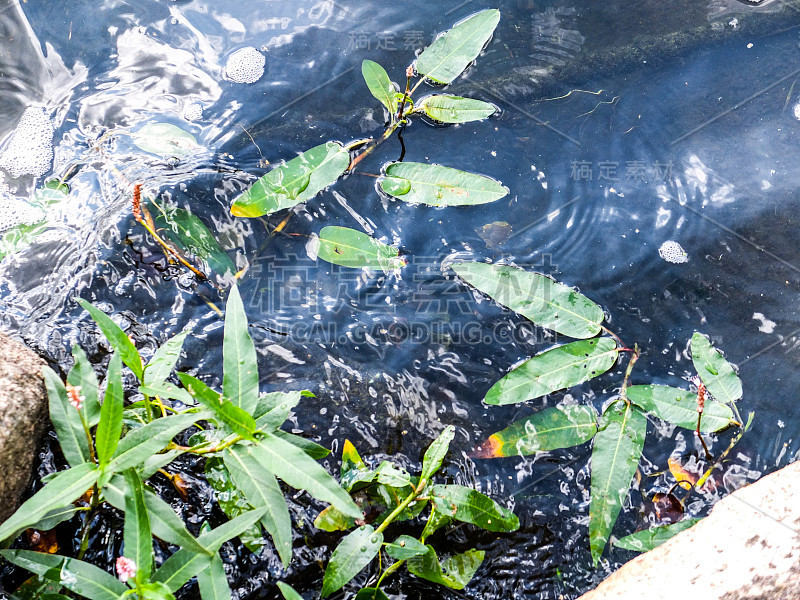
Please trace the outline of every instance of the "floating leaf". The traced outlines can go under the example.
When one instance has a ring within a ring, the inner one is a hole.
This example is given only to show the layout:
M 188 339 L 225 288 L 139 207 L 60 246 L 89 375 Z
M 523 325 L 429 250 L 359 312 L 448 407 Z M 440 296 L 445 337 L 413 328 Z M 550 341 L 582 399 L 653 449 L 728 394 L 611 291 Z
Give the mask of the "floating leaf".
M 408 560 L 407 565 L 409 572 L 427 580 L 458 590 L 462 589 L 467 585 L 482 562 L 485 555 L 485 551 L 470 550 L 462 554 L 455 555 L 440 564 L 434 548 L 427 544 L 427 552 L 423 555 L 413 557 Z
M 297 157 L 277 167 L 262 177 L 234 200 L 231 211 L 234 216 L 243 217 L 256 217 L 286 209 L 308 200 L 333 183 L 345 172 L 350 162 L 349 153 L 338 142 L 328 142 L 302 153 Z
M 191 134 L 173 125 L 166 123 L 151 123 L 146 125 L 133 134 L 133 143 L 140 149 L 163 157 L 182 156 L 195 151 L 199 148 L 196 138 Z
M 449 449 L 450 444 L 454 438 L 455 434 L 455 427 L 449 424 L 431 444 L 426 451 L 423 458 L 422 473 L 421 471 L 420 480 L 430 480 L 439 469 Z
M 427 553 L 427 547 L 416 539 L 407 535 L 400 535 L 397 539 L 390 543 L 386 544 L 386 553 L 397 560 L 404 560 L 412 557 L 421 555 Z
M 417 72 L 436 83 L 443 84 L 448 84 L 464 71 L 469 64 L 474 61 L 490 39 L 500 19 L 500 10 L 492 9 L 479 12 L 461 21 L 449 30 L 440 36 L 420 54 L 416 61 L 415 66 Z
M 446 206 L 477 205 L 495 201 L 507 195 L 510 190 L 492 178 L 435 164 L 407 162 L 391 163 L 385 170 L 385 174 L 378 180 L 382 190 L 392 196 L 411 203 L 419 203 L 434 206 Z
M 591 406 L 575 405 L 546 408 L 529 417 L 514 422 L 504 429 L 492 435 L 474 451 L 471 458 L 491 458 L 511 456 L 523 456 L 535 453 L 580 445 L 590 440 L 597 431 L 596 421 L 597 417 L 595 410 Z
M 691 340 L 692 362 L 703 383 L 711 394 L 720 402 L 735 402 L 742 397 L 742 384 L 733 367 L 711 343 L 707 337 L 700 333 L 695 332 Z
M 500 304 L 518 313 L 539 325 L 570 337 L 583 339 L 593 337 L 601 331 L 601 324 L 604 319 L 603 310 L 596 304 L 575 290 L 541 274 L 529 272 L 511 266 L 473 262 L 455 262 L 451 267 L 459 277 Z
M 405 260 L 399 257 L 398 249 L 378 241 L 366 234 L 350 228 L 334 226 L 327 226 L 321 230 L 319 236 L 315 241 L 314 251 L 319 258 L 328 262 L 345 267 L 358 268 L 366 267 L 379 268 L 387 272 L 405 266 Z
M 490 405 L 502 405 L 518 403 L 537 398 L 582 383 L 606 372 L 613 366 L 619 352 L 614 339 L 603 337 L 569 343 L 544 352 L 524 362 L 492 386 L 483 400 Z
M 397 112 L 396 90 L 384 68 L 376 62 L 369 60 L 362 61 L 362 74 L 371 94 L 385 106 L 393 119 Z
M 503 507 L 487 496 L 473 489 L 458 485 L 437 485 L 433 487 L 432 498 L 437 511 L 456 520 L 473 524 L 489 531 L 501 532 L 516 531 L 519 527 L 519 520 L 513 512 Z
M 485 119 L 497 112 L 497 107 L 493 104 L 478 100 L 450 95 L 431 95 L 423 98 L 416 104 L 415 112 L 422 112 L 430 118 L 441 123 L 463 123 Z
M 167 209 L 156 216 L 155 220 L 163 234 L 172 240 L 182 250 L 187 251 L 206 263 L 211 270 L 222 275 L 236 272 L 235 265 L 227 254 L 222 248 L 214 235 L 203 222 L 200 218 L 185 209 L 172 207 Z
M 696 429 L 698 420 L 697 405 L 697 394 L 689 391 L 668 386 L 656 385 L 636 385 L 627 388 L 626 393 L 629 400 L 644 410 L 670 423 L 692 430 Z M 713 432 L 718 431 L 736 423 L 733 413 L 729 407 L 718 402 L 706 399 L 700 425 L 701 432 Z
M 223 343 L 223 391 L 226 397 L 236 406 L 248 413 L 252 413 L 257 406 L 259 394 L 259 377 L 255 346 L 248 331 L 248 323 L 238 286 L 234 285 L 230 290 L 226 306 Z
M 323 598 L 340 589 L 370 563 L 380 550 L 383 539 L 383 534 L 375 531 L 371 525 L 363 525 L 347 535 L 334 550 L 324 574 L 323 583 L 321 594 Z
M 600 431 L 595 435 L 591 463 L 591 491 L 589 533 L 592 559 L 596 565 L 607 543 L 608 538 L 626 497 L 641 456 L 647 428 L 647 421 L 643 413 L 637 407 L 618 400 L 607 408 L 603 416 Z
M 701 519 L 690 518 L 668 525 L 653 527 L 624 537 L 614 542 L 614 546 L 624 549 L 642 552 L 649 551 L 662 544 L 669 539 L 679 533 L 695 525 Z

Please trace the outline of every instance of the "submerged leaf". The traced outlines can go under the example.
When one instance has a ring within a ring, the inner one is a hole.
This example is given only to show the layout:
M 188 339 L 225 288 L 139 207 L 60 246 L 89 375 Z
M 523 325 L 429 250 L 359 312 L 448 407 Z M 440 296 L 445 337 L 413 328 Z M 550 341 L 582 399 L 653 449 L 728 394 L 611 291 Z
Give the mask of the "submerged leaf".
M 488 458 L 529 455 L 538 452 L 570 447 L 582 444 L 590 440 L 597 433 L 596 412 L 591 406 L 571 405 L 562 407 L 553 407 L 544 409 L 527 418 L 516 421 L 504 429 L 492 435 L 474 451 L 471 458 Z
M 668 525 L 653 527 L 624 537 L 614 542 L 614 546 L 624 549 L 645 552 L 653 549 L 677 534 L 695 525 L 701 519 L 690 518 Z
M 350 162 L 349 153 L 338 142 L 328 142 L 304 152 L 295 158 L 277 167 L 256 181 L 253 185 L 234 200 L 231 211 L 234 216 L 243 217 L 256 217 L 286 209 L 306 201 L 333 183 L 345 172 Z
M 170 238 L 181 249 L 189 252 L 207 264 L 210 269 L 219 274 L 233 273 L 237 270 L 231 259 L 222 248 L 214 235 L 200 218 L 185 209 L 177 208 L 168 208 L 156 216 L 155 220 L 166 237 Z
M 464 71 L 469 64 L 475 59 L 489 41 L 500 18 L 500 11 L 496 9 L 491 9 L 479 12 L 461 21 L 449 30 L 440 36 L 420 54 L 415 63 L 416 71 L 435 83 L 448 84 Z
M 422 112 L 431 119 L 443 123 L 463 123 L 485 119 L 497 112 L 497 107 L 493 104 L 478 100 L 456 96 L 443 94 L 423 97 L 416 105 L 415 112 Z
M 318 258 L 337 265 L 354 268 L 371 267 L 387 271 L 402 268 L 405 264 L 405 260 L 399 257 L 398 249 L 378 241 L 366 234 L 350 228 L 335 226 L 327 226 L 320 231 L 319 236 L 315 241 L 315 252 Z
M 691 340 L 692 362 L 703 383 L 711 394 L 718 400 L 722 402 L 735 402 L 742 397 L 742 384 L 732 365 L 726 360 L 718 350 L 714 348 L 708 338 L 701 333 L 695 332 Z
M 151 123 L 146 125 L 133 134 L 133 143 L 142 150 L 164 157 L 181 156 L 188 154 L 196 150 L 199 146 L 195 137 L 191 134 L 174 125 L 166 123 Z
M 492 178 L 447 167 L 441 165 L 409 162 L 391 163 L 385 170 L 385 174 L 378 180 L 382 190 L 392 196 L 411 203 L 419 203 L 434 206 L 446 206 L 477 205 L 495 201 L 509 194 L 508 188 Z
M 617 358 L 619 350 L 612 338 L 603 337 L 587 340 L 582 340 L 563 345 L 544 352 L 521 364 L 492 386 L 483 401 L 491 405 L 502 405 L 518 403 L 537 398 L 587 381 L 608 371 L 613 365 Z
M 670 423 L 689 429 L 696 429 L 698 420 L 697 405 L 697 394 L 683 389 L 659 385 L 638 385 L 627 388 L 626 393 L 629 400 L 644 410 Z M 700 432 L 713 432 L 718 431 L 736 423 L 731 409 L 727 406 L 715 401 L 706 399 L 700 425 Z
M 475 262 L 455 262 L 451 267 L 459 277 L 500 304 L 522 315 L 536 324 L 573 338 L 589 338 L 599 334 L 604 317 L 601 307 L 575 290 L 546 276 L 506 265 L 490 264 Z
M 591 491 L 589 533 L 592 559 L 596 565 L 607 543 L 611 531 L 627 495 L 641 456 L 644 444 L 647 426 L 647 421 L 640 409 L 623 401 L 617 401 L 607 408 L 603 416 L 600 430 L 595 436 L 591 462 Z

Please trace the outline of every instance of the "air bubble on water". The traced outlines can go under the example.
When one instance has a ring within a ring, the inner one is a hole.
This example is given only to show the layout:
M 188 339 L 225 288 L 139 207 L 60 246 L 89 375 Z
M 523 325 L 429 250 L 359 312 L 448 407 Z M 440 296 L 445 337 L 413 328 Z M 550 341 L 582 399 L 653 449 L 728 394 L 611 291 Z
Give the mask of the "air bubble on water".
M 263 74 L 266 60 L 265 56 L 255 48 L 249 46 L 240 49 L 231 54 L 227 62 L 224 73 L 226 78 L 237 83 L 253 83 L 259 80 Z
M 3 193 L 0 188 L 0 234 L 18 225 L 32 225 L 45 219 L 45 213 L 39 208 L 28 203 L 21 199 Z
M 686 263 L 689 260 L 688 255 L 678 242 L 670 240 L 663 243 L 658 251 L 661 258 L 668 262 L 676 264 Z
M 27 174 L 38 177 L 43 175 L 50 170 L 53 158 L 53 144 L 54 128 L 43 108 L 39 107 L 29 107 L 24 112 L 7 146 L 0 157 L 0 168 L 7 170 L 15 178 Z
M 796 103 L 793 108 L 793 113 L 794 117 L 798 120 L 800 120 L 800 102 Z
M 201 104 L 197 102 L 192 102 L 185 105 L 182 112 L 182 117 L 186 120 L 192 122 L 196 121 L 200 121 L 203 117 L 203 108 Z

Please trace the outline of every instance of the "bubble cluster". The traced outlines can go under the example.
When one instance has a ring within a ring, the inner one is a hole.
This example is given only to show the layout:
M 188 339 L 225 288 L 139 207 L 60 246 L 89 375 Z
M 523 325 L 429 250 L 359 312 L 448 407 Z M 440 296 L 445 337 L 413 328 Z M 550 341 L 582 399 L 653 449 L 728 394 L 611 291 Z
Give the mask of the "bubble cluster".
M 45 218 L 45 213 L 39 208 L 27 203 L 23 200 L 7 195 L 0 195 L 0 234 L 20 224 L 32 225 L 41 221 Z
M 5 150 L 0 157 L 0 168 L 5 169 L 15 178 L 27 174 L 35 176 L 42 176 L 50 170 L 53 158 L 53 144 L 54 128 L 43 108 L 39 107 L 29 107 L 24 112 Z
M 203 109 L 202 105 L 196 102 L 192 102 L 185 105 L 183 109 L 182 114 L 183 119 L 191 122 L 200 121 L 203 116 Z
M 671 240 L 663 243 L 660 247 L 658 251 L 661 258 L 668 262 L 676 264 L 686 263 L 689 260 L 688 255 L 679 243 Z
M 264 72 L 266 59 L 264 55 L 255 48 L 249 46 L 240 49 L 231 54 L 227 62 L 224 73 L 226 78 L 237 83 L 253 83 L 260 79 Z

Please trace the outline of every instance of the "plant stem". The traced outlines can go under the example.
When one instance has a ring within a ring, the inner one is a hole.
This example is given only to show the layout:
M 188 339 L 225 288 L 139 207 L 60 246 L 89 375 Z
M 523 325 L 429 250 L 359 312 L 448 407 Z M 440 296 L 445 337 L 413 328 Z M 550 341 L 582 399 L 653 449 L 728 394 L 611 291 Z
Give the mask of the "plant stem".
M 626 404 L 630 404 L 629 400 L 628 400 L 626 391 L 629 384 L 629 378 L 634 366 L 638 359 L 640 355 L 639 354 L 638 344 L 635 344 L 634 347 L 633 352 L 627 366 L 621 390 L 621 397 L 625 400 Z
M 81 537 L 81 541 L 77 558 L 78 560 L 82 560 L 88 548 L 88 541 L 90 526 L 96 509 L 99 504 L 99 488 L 95 482 L 92 489 L 92 498 L 90 508 L 83 525 L 80 537 Z
M 383 572 L 376 583 L 375 587 L 379 588 L 383 580 L 391 574 L 400 568 L 407 560 L 403 559 L 393 563 Z
M 400 513 L 402 513 L 410 504 L 416 500 L 419 495 L 426 486 L 427 482 L 425 479 L 421 479 L 418 483 L 416 489 L 397 506 L 387 517 L 381 524 L 376 531 L 376 533 L 382 533 Z
M 396 130 L 400 123 L 394 123 L 389 126 L 381 137 L 370 145 L 360 154 L 353 159 L 348 167 L 348 171 L 350 171 L 362 160 L 383 142 L 390 137 L 392 133 Z

